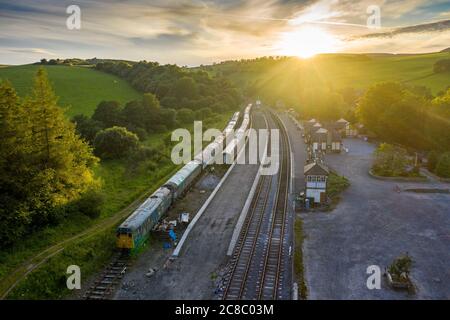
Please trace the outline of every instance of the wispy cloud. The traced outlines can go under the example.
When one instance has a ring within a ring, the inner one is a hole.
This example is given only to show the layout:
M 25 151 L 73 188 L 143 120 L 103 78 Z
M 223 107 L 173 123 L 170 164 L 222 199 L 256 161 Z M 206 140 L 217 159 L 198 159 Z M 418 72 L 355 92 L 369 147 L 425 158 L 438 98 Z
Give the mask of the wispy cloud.
M 375 4 L 381 7 L 382 28 L 381 33 L 391 33 L 392 28 L 423 25 L 427 22 L 445 19 L 450 13 L 449 1 L 405 0 L 261 0 L 230 0 L 226 1 L 212 0 L 127 0 L 94 1 L 80 0 L 76 1 L 56 0 L 18 0 L 14 2 L 0 0 L 0 63 L 22 63 L 36 61 L 37 56 L 45 57 L 101 57 L 137 60 L 156 60 L 161 62 L 193 65 L 226 59 L 241 58 L 278 54 L 275 44 L 279 41 L 280 35 L 292 32 L 306 24 L 315 25 L 341 39 L 358 38 L 369 33 L 365 26 L 367 18 L 367 6 Z M 429 50 L 430 46 L 445 46 L 449 43 L 443 34 L 430 36 L 425 43 L 410 36 L 407 43 L 395 33 L 396 41 L 387 46 L 379 38 L 354 41 L 339 50 L 397 51 L 403 48 L 418 52 Z M 81 9 L 82 29 L 70 31 L 66 27 L 66 6 L 77 3 Z M 427 33 L 434 31 L 422 29 Z

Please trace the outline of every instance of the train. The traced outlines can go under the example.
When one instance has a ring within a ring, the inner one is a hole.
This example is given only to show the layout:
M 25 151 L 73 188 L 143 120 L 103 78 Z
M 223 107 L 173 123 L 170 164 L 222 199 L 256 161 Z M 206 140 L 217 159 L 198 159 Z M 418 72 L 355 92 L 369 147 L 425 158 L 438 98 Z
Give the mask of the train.
M 229 164 L 233 163 L 235 159 L 240 152 L 242 148 L 245 144 L 245 138 L 248 130 L 250 126 L 250 113 L 252 105 L 250 103 L 246 108 L 244 112 L 243 120 L 242 120 L 240 128 L 236 130 L 236 134 L 229 144 L 228 144 L 223 152 L 223 164 Z
M 161 218 L 174 203 L 178 199 L 184 195 L 195 180 L 206 167 L 214 162 L 222 154 L 216 151 L 221 150 L 226 146 L 227 139 L 231 135 L 239 120 L 240 112 L 235 112 L 222 133 L 200 153 L 192 160 L 186 164 L 179 170 L 138 207 L 117 229 L 116 236 L 116 247 L 121 250 L 126 250 L 131 253 L 135 253 L 140 249 L 147 239 L 151 231 Z M 245 122 L 248 125 L 250 117 L 251 105 L 248 105 L 245 109 L 241 126 L 238 131 L 242 129 Z

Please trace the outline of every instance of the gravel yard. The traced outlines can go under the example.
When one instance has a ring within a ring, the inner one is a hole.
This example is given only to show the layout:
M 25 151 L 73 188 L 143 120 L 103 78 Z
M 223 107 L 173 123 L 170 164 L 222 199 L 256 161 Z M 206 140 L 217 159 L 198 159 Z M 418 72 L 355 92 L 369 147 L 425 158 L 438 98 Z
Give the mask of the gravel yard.
M 302 214 L 305 236 L 304 251 L 307 287 L 310 299 L 450 299 L 450 194 L 432 193 L 397 192 L 393 190 L 397 185 L 402 190 L 409 188 L 449 188 L 449 185 L 435 181 L 425 182 L 398 182 L 377 180 L 367 175 L 372 161 L 373 145 L 358 139 L 344 139 L 344 145 L 349 148 L 349 153 L 335 154 L 328 155 L 326 160 L 328 165 L 350 180 L 351 185 L 342 195 L 342 200 L 334 211 L 323 213 Z M 416 295 L 390 290 L 383 278 L 381 290 L 369 290 L 366 285 L 367 276 L 366 270 L 369 265 L 378 265 L 382 271 L 398 256 L 408 251 L 414 262 L 411 277 L 417 289 Z

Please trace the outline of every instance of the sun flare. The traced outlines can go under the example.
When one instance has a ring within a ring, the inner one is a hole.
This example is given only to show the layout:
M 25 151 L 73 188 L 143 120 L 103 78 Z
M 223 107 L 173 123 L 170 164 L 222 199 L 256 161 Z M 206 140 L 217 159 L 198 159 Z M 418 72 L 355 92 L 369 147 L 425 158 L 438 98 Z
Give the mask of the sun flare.
M 321 53 L 327 53 L 336 52 L 339 41 L 332 35 L 322 29 L 311 27 L 304 27 L 294 31 L 282 33 L 278 45 L 278 50 L 282 55 L 295 56 L 302 58 L 309 58 Z

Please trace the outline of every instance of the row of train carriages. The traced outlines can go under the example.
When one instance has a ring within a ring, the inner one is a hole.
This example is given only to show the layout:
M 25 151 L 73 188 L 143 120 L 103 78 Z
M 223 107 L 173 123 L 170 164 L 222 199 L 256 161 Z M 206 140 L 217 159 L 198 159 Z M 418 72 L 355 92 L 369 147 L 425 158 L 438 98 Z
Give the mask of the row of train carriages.
M 251 103 L 245 108 L 240 127 L 234 133 L 240 118 L 240 112 L 235 113 L 220 136 L 216 137 L 214 141 L 207 146 L 191 161 L 186 164 L 179 170 L 163 185 L 158 189 L 137 208 L 117 229 L 117 248 L 134 253 L 144 244 L 152 230 L 160 219 L 175 202 L 188 190 L 191 185 L 206 167 L 216 162 L 229 164 L 233 162 L 235 157 L 245 143 L 246 133 L 250 126 L 250 114 L 252 107 Z

